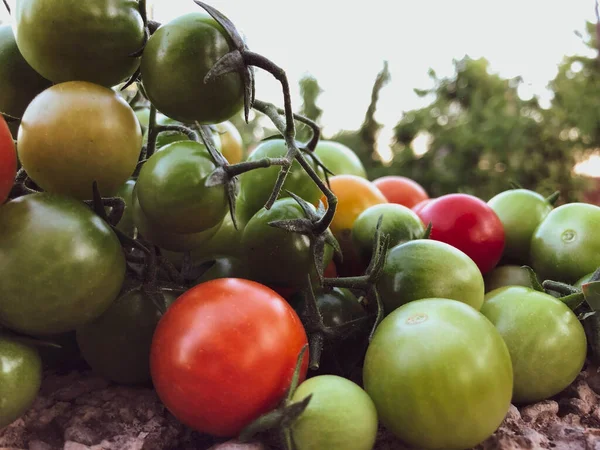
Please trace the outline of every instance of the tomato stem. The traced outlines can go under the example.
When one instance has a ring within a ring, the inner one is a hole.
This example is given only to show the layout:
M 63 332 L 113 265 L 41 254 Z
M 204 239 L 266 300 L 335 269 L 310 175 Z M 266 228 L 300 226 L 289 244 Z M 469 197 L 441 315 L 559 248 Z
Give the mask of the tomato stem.
M 546 198 L 546 200 L 550 205 L 555 206 L 556 203 L 560 196 L 560 191 L 556 191 Z
M 139 159 L 148 159 L 155 153 L 156 147 L 157 138 L 159 133 L 156 122 L 157 110 L 155 106 L 152 103 L 150 106 L 148 128 L 148 138 L 146 146 Z
M 11 10 L 9 5 L 7 1 L 8 0 L 3 0 L 4 5 L 9 15 L 11 15 Z
M 520 267 L 524 268 L 523 269 L 527 270 L 532 288 L 537 291 L 541 292 L 545 292 L 544 287 L 541 285 L 535 272 L 530 266 L 525 265 Z

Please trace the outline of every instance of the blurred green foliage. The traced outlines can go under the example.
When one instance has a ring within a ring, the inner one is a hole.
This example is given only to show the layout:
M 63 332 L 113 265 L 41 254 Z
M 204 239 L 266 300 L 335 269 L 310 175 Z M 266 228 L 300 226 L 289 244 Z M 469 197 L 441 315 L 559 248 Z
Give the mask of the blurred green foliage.
M 426 107 L 402 113 L 399 109 L 399 120 L 394 129 L 394 138 L 390 145 L 394 159 L 383 163 L 377 152 L 377 140 L 381 127 L 374 118 L 379 93 L 391 77 L 386 63 L 374 82 L 371 101 L 363 123 L 358 130 L 345 130 L 335 136 L 322 136 L 344 143 L 358 154 L 366 168 L 370 179 L 392 174 L 408 176 L 420 183 L 434 197 L 452 192 L 472 193 L 486 200 L 509 187 L 511 181 L 544 194 L 560 189 L 562 202 L 582 200 L 590 187 L 590 179 L 573 174 L 574 165 L 600 148 L 600 64 L 597 54 L 596 25 L 589 23 L 583 38 L 594 55 L 565 57 L 554 80 L 549 85 L 554 97 L 549 107 L 543 108 L 536 97 L 527 99 L 519 95 L 520 77 L 505 79 L 491 72 L 487 59 L 472 59 L 467 56 L 454 62 L 454 74 L 449 77 L 439 77 L 433 70 L 429 71 L 431 88 L 414 91 L 431 102 Z M 317 102 L 322 90 L 315 78 L 307 77 L 300 84 L 303 102 L 297 110 L 319 123 L 323 113 Z M 235 120 L 248 143 L 275 133 L 274 129 L 264 129 L 266 122 L 259 116 L 247 125 Z M 299 138 L 306 139 L 309 133 L 299 126 Z

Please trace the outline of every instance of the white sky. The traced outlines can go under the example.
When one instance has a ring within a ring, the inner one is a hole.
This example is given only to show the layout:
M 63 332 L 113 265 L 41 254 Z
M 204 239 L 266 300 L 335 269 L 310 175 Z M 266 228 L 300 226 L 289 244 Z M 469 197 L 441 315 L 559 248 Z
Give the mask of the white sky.
M 452 58 L 460 58 L 466 54 L 475 58 L 483 56 L 490 60 L 493 70 L 507 77 L 522 75 L 527 85 L 523 90 L 524 95 L 538 94 L 547 98 L 546 85 L 555 75 L 557 66 L 565 55 L 585 52 L 585 47 L 573 30 L 583 31 L 586 20 L 594 20 L 594 0 L 505 0 L 498 2 L 483 0 L 371 0 L 360 6 L 338 0 L 211 0 L 210 4 L 225 13 L 246 34 L 250 48 L 268 57 L 286 70 L 293 86 L 295 106 L 299 106 L 297 83 L 304 73 L 315 75 L 325 92 L 319 100 L 324 112 L 325 135 L 329 135 L 342 128 L 351 129 L 359 126 L 369 101 L 372 84 L 385 59 L 389 61 L 392 80 L 382 92 L 377 119 L 390 129 L 402 116 L 402 112 L 421 106 L 423 102 L 412 92 L 415 87 L 424 88 L 430 86 L 426 71 L 432 66 L 440 75 L 452 74 Z M 165 22 L 181 14 L 200 9 L 192 0 L 148 0 L 154 7 L 154 19 Z M 279 85 L 266 74 L 260 73 L 257 79 L 257 98 L 282 104 Z M 5 11 L 0 6 L 0 20 L 8 20 Z

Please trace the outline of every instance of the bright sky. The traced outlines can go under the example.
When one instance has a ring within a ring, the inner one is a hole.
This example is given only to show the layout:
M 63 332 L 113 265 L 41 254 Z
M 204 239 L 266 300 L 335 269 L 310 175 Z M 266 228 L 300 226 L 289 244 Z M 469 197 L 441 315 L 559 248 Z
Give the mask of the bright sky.
M 392 80 L 382 92 L 377 119 L 386 125 L 388 133 L 405 111 L 421 106 L 423 102 L 412 92 L 415 87 L 424 88 L 429 86 L 427 71 L 431 66 L 441 75 L 452 74 L 452 59 L 468 55 L 475 58 L 483 56 L 491 61 L 492 69 L 507 77 L 521 75 L 527 84 L 522 91 L 523 96 L 536 94 L 548 99 L 546 85 L 555 75 L 557 66 L 565 55 L 585 52 L 585 46 L 573 31 L 584 30 L 586 20 L 594 20 L 594 0 L 549 1 L 545 0 L 504 0 L 500 2 L 481 0 L 445 0 L 409 1 L 371 0 L 361 7 L 339 0 L 211 0 L 210 4 L 225 13 L 246 35 L 251 49 L 268 57 L 286 70 L 292 84 L 295 105 L 299 106 L 297 83 L 304 73 L 309 73 L 315 76 L 325 91 L 319 100 L 324 112 L 325 135 L 329 135 L 342 128 L 351 129 L 359 126 L 369 102 L 372 84 L 385 59 L 389 61 Z M 192 0 L 148 0 L 154 7 L 154 19 L 165 22 L 181 14 L 200 9 Z M 279 84 L 261 72 L 257 78 L 257 98 L 281 104 Z M 0 7 L 0 20 L 8 20 L 5 11 Z

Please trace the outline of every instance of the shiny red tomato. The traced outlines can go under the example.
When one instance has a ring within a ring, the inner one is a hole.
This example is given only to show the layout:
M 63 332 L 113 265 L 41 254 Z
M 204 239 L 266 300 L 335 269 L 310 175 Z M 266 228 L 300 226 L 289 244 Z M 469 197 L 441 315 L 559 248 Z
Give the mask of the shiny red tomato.
M 0 204 L 2 204 L 8 197 L 14 183 L 17 167 L 16 153 L 11 133 L 3 117 L 0 115 Z
M 299 353 L 308 340 L 299 317 L 289 304 L 274 291 L 258 283 L 244 279 L 224 278 L 202 283 L 187 291 L 172 304 L 160 321 L 153 337 L 150 361 L 152 378 L 158 395 L 168 409 L 183 423 L 199 431 L 216 436 L 234 436 L 256 418 L 272 409 L 281 401 L 289 387 Z M 306 353 L 301 372 L 301 379 L 305 378 L 308 360 Z
M 411 208 L 413 212 L 417 213 L 418 215 L 423 208 L 434 200 L 436 199 L 432 198 L 428 198 L 418 203 Z
M 387 176 L 374 180 L 373 182 L 385 196 L 390 203 L 400 204 L 409 208 L 411 208 L 421 202 L 429 198 L 428 194 L 423 187 L 413 180 L 409 178 L 400 176 Z
M 425 206 L 418 214 L 425 224 L 432 222 L 431 239 L 445 242 L 463 251 L 475 262 L 483 275 L 495 267 L 501 258 L 505 242 L 505 235 L 502 223 L 496 213 L 482 200 L 471 195 L 463 194 L 450 194 L 439 197 Z

